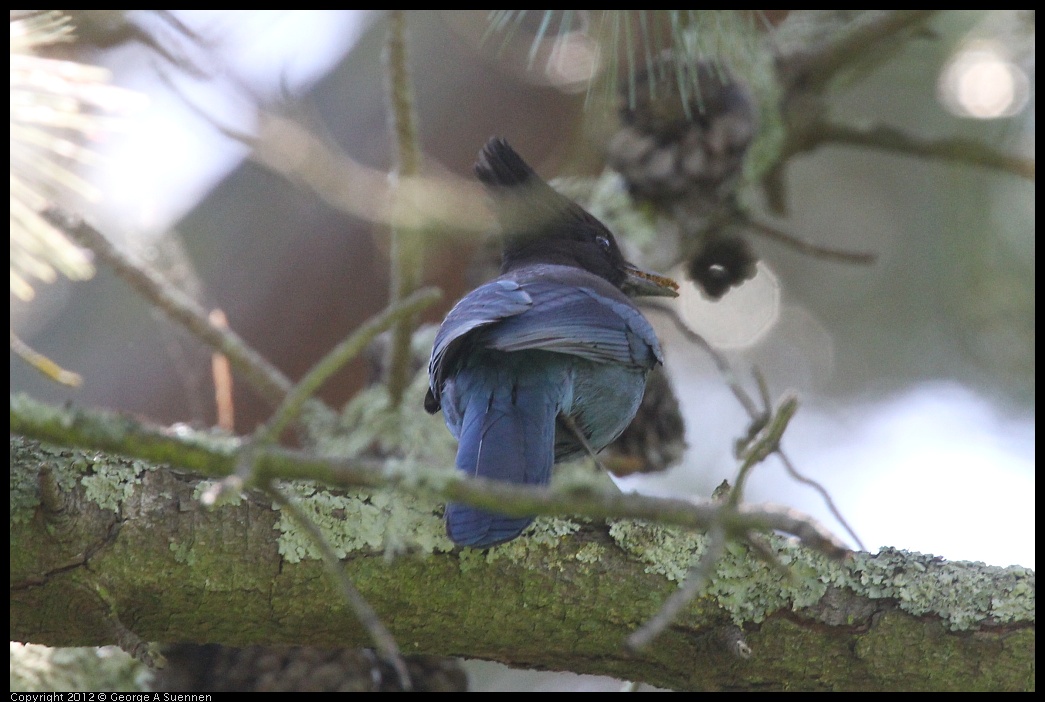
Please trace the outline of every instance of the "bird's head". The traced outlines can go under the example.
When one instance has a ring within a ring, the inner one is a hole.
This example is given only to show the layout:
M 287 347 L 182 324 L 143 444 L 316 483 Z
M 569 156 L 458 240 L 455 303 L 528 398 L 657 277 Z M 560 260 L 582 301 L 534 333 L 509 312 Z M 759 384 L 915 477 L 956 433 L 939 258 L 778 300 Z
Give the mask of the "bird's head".
M 501 138 L 493 138 L 482 148 L 475 166 L 476 175 L 492 195 L 496 215 L 502 227 L 504 239 L 502 274 L 529 264 L 553 264 L 577 267 L 603 278 L 628 295 L 677 296 L 678 284 L 669 278 L 640 269 L 625 259 L 612 233 L 597 219 L 577 204 L 554 190 Z

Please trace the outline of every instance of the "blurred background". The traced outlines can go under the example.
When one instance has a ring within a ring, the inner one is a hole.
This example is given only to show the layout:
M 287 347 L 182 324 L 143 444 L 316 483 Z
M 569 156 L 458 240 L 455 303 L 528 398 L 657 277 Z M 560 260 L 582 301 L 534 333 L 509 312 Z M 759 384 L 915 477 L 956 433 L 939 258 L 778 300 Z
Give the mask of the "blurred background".
M 798 470 L 825 486 L 868 550 L 894 546 L 961 560 L 1034 567 L 1034 177 L 952 159 L 835 142 L 789 157 L 774 182 L 787 201 L 783 212 L 760 182 L 746 183 L 738 197 L 751 216 L 810 243 L 876 255 L 870 266 L 812 256 L 772 237 L 744 236 L 758 263 L 749 278 L 714 300 L 686 279 L 677 243 L 636 242 L 633 252 L 684 282 L 678 314 L 729 359 L 748 388 L 750 367 L 759 367 L 774 398 L 794 392 L 802 404 L 783 441 Z M 107 67 L 116 85 L 148 96 L 112 129 L 91 135 L 97 162 L 77 170 L 100 194 L 89 205 L 72 196 L 69 206 L 88 213 L 99 229 L 156 266 L 209 308 L 222 308 L 232 328 L 294 380 L 389 299 L 388 227 L 336 202 L 299 174 L 315 156 L 285 133 L 286 169 L 259 164 L 246 141 L 274 116 L 299 126 L 325 148 L 381 175 L 393 166 L 383 51 L 389 18 L 369 11 L 135 12 L 72 12 L 78 39 L 47 54 Z M 578 20 L 553 62 L 542 47 L 540 13 L 497 33 L 483 12 L 408 12 L 409 52 L 424 173 L 469 179 L 477 151 L 491 135 L 503 135 L 544 177 L 603 175 L 609 141 L 620 125 L 613 100 L 588 91 L 588 76 L 614 69 Z M 1034 12 L 940 11 L 873 65 L 849 73 L 816 107 L 841 124 L 886 125 L 923 140 L 966 138 L 1034 163 Z M 84 378 L 76 389 L 52 383 L 12 354 L 11 389 L 46 401 L 119 409 L 159 422 L 215 423 L 210 353 L 100 265 L 92 280 L 35 285 L 33 300 L 11 299 L 12 330 L 35 349 Z M 679 463 L 663 473 L 619 479 L 622 490 L 705 497 L 724 479 L 734 479 L 733 445 L 750 423 L 709 355 L 660 314 L 652 312 L 685 422 L 687 450 Z M 483 269 L 485 233 L 441 227 L 426 234 L 424 280 L 445 289 L 444 302 L 423 316 L 436 323 Z M 749 481 L 747 500 L 782 503 L 812 514 L 842 534 L 817 493 L 793 480 L 772 458 Z M 489 663 L 473 666 L 473 690 L 545 685 Z M 364 384 L 370 369 L 363 360 L 345 369 L 320 394 L 338 407 Z M 242 381 L 236 385 L 236 431 L 245 434 L 270 410 Z M 784 11 L 760 16 L 757 30 L 769 44 L 796 19 Z M 766 124 L 755 88 L 753 125 Z M 611 689 L 615 681 L 586 681 L 577 685 Z M 612 173 L 598 180 L 600 191 L 614 184 Z

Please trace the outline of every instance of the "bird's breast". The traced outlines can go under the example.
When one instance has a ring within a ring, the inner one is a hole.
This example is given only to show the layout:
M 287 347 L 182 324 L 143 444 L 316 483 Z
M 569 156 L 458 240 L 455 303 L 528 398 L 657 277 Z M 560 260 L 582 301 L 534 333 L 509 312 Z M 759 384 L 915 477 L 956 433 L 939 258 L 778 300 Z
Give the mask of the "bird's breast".
M 574 424 L 581 429 L 593 450 L 599 451 L 618 437 L 632 420 L 641 402 L 645 387 L 646 370 L 640 368 L 597 363 L 577 358 L 572 365 L 570 376 L 572 387 L 572 403 L 567 407 L 563 407 L 562 414 L 572 419 Z M 587 451 L 571 429 L 561 423 L 556 432 L 556 462 L 572 460 L 580 457 Z

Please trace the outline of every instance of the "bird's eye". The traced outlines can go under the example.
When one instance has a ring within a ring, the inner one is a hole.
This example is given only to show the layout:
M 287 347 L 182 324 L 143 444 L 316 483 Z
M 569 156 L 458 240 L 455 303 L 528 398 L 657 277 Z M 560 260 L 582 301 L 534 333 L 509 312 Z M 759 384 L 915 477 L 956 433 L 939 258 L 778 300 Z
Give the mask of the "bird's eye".
M 609 239 L 605 236 L 600 235 L 596 237 L 596 242 L 604 251 L 608 252 L 611 248 Z

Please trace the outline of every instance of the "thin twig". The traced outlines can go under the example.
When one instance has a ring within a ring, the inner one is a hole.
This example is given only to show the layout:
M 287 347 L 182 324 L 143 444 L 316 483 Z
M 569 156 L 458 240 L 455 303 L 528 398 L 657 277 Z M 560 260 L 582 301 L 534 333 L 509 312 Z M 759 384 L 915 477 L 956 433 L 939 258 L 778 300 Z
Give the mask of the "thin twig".
M 69 216 L 52 209 L 46 212 L 47 218 L 81 245 L 87 248 L 113 268 L 116 273 L 147 299 L 189 330 L 196 337 L 214 349 L 226 355 L 230 362 L 259 393 L 264 398 L 274 404 L 281 402 L 293 386 L 288 378 L 231 330 L 218 327 L 210 322 L 208 313 L 191 298 L 173 286 L 160 274 L 128 253 L 120 250 L 95 228 L 79 218 Z
M 606 467 L 598 457 L 596 452 L 587 439 L 574 417 L 561 414 L 560 419 L 568 430 L 572 433 L 593 461 L 596 468 L 604 472 L 609 472 Z
M 769 420 L 760 432 L 757 440 L 746 449 L 743 460 L 736 477 L 734 487 L 730 492 L 726 502 L 735 508 L 739 503 L 747 478 L 754 467 L 763 461 L 770 455 L 781 451 L 780 441 L 787 426 L 797 410 L 798 406 L 796 398 L 787 396 L 781 403 L 776 412 L 771 413 Z
M 880 42 L 891 39 L 897 34 L 925 23 L 940 10 L 895 10 L 885 12 L 850 31 L 842 34 L 838 40 L 817 48 L 799 57 L 788 57 L 786 62 L 798 69 L 794 75 L 801 77 L 802 85 L 808 89 L 818 90 L 844 68 L 868 57 Z
M 775 525 L 768 528 L 793 535 L 803 543 L 833 559 L 842 559 L 851 553 L 850 549 L 836 537 L 830 529 L 809 515 L 789 507 L 781 505 L 767 504 L 752 505 L 746 504 L 738 506 L 738 515 L 758 515 L 758 518 L 770 521 Z M 865 550 L 861 543 L 858 548 Z
M 101 583 L 95 582 L 90 585 L 93 591 L 106 606 L 107 610 L 106 623 L 110 627 L 118 645 L 124 652 L 153 669 L 165 667 L 166 659 L 159 650 L 158 646 L 143 639 L 122 622 L 116 598 Z
M 471 236 L 491 229 L 493 220 L 484 206 L 483 193 L 477 183 L 443 173 L 437 176 L 396 177 L 394 187 L 394 199 L 387 172 L 368 167 L 348 155 L 335 144 L 322 138 L 295 121 L 275 115 L 259 112 L 257 137 L 220 127 L 224 134 L 252 148 L 252 159 L 270 170 L 309 189 L 330 206 L 364 220 L 409 230 L 424 226 Z
M 688 327 L 674 309 L 653 303 L 647 303 L 646 308 L 660 312 L 667 316 L 687 339 L 701 346 L 711 357 L 737 400 L 745 410 L 753 422 L 757 423 L 766 421 L 766 413 L 769 408 L 759 409 L 739 383 L 728 361 L 699 334 Z M 803 476 L 795 470 L 792 463 L 782 448 L 778 447 L 776 452 L 794 477 L 804 484 L 815 486 L 833 517 L 838 521 L 861 550 L 865 548 L 861 540 L 837 507 L 825 488 L 814 481 Z
M 646 646 L 670 624 L 690 601 L 702 591 L 724 551 L 727 537 L 720 524 L 714 522 L 708 532 L 709 541 L 707 549 L 699 561 L 690 570 L 682 587 L 668 598 L 656 615 L 646 622 L 628 638 L 627 644 L 630 649 L 636 651 Z M 771 454 L 780 451 L 779 441 L 797 408 L 797 399 L 790 397 L 785 399 L 761 432 L 760 439 L 748 447 L 734 486 L 729 492 L 723 503 L 725 509 L 733 511 L 737 510 L 745 481 L 752 468 Z M 758 543 L 757 535 L 748 533 L 744 540 L 756 544 L 756 552 L 764 558 L 769 557 L 773 566 L 780 567 L 779 562 Z
M 374 609 L 353 584 L 340 560 L 320 530 L 301 508 L 274 485 L 270 483 L 265 488 L 265 492 L 305 530 L 321 553 L 324 564 L 340 589 L 345 600 L 362 626 L 366 629 L 380 654 L 392 664 L 396 671 L 403 691 L 412 691 L 412 686 L 408 670 L 393 636 L 384 625 Z
M 250 149 L 250 158 L 267 169 L 307 189 L 331 207 L 362 220 L 410 229 L 424 226 L 468 236 L 488 231 L 494 222 L 484 205 L 483 190 L 477 183 L 445 173 L 434 176 L 416 174 L 411 177 L 397 176 L 393 186 L 386 171 L 366 166 L 346 153 L 338 144 L 295 120 L 259 109 L 256 115 L 256 134 L 245 132 L 228 125 L 184 94 L 178 83 L 159 73 L 171 91 L 178 95 L 188 109 L 220 133 Z
M 682 586 L 677 590 L 662 604 L 661 609 L 628 637 L 626 644 L 631 651 L 640 651 L 676 619 L 679 614 L 705 587 L 724 552 L 727 539 L 724 530 L 717 523 L 708 530 L 708 543 L 704 553 L 696 564 L 691 567 Z
M 404 10 L 393 10 L 390 16 L 385 55 L 392 124 L 392 136 L 397 160 L 396 175 L 402 179 L 418 175 L 420 161 L 420 151 L 413 100 L 413 88 L 409 72 L 406 40 L 406 18 Z M 393 226 L 391 246 L 391 300 L 393 304 L 402 301 L 419 287 L 423 254 L 423 238 L 421 229 Z M 398 318 L 392 330 L 392 340 L 390 345 L 387 381 L 391 407 L 397 407 L 409 381 L 412 331 L 416 325 L 414 314 Z
M 429 287 L 417 291 L 399 302 L 391 305 L 359 327 L 347 338 L 330 351 L 295 385 L 271 418 L 256 434 L 257 441 L 264 443 L 277 441 L 284 430 L 298 415 L 306 400 L 314 394 L 328 378 L 363 351 L 376 336 L 393 324 L 406 317 L 410 317 L 439 300 L 442 294 L 438 289 Z
M 216 426 L 230 433 L 234 432 L 235 426 L 235 415 L 233 397 L 233 381 L 229 362 L 227 357 L 218 351 L 212 354 L 212 372 L 215 394 Z M 209 319 L 217 328 L 228 329 L 227 317 L 222 310 L 216 309 L 211 311 Z
M 744 217 L 743 222 L 746 227 L 755 232 L 782 243 L 805 254 L 819 258 L 860 265 L 868 265 L 874 263 L 878 255 L 870 252 L 858 252 L 841 250 L 809 242 L 765 223 Z
M 1035 180 L 1035 160 L 1000 152 L 977 139 L 957 137 L 941 139 L 922 139 L 888 125 L 875 125 L 860 127 L 826 121 L 816 121 L 810 128 L 803 142 L 807 150 L 828 143 L 835 143 L 866 147 L 908 155 L 955 162 L 997 170 L 1015 175 L 1031 180 Z
M 73 387 L 79 387 L 82 383 L 82 377 L 75 372 L 66 370 L 49 358 L 34 349 L 27 344 L 11 329 L 10 334 L 10 347 L 12 352 L 28 364 L 46 377 L 58 383 Z
M 841 524 L 860 550 L 866 550 L 866 547 L 855 531 L 843 517 L 827 490 L 818 482 L 801 474 L 794 465 L 790 459 L 781 449 L 777 453 L 790 476 L 797 481 L 816 490 L 828 507 L 832 515 Z
M 847 547 L 814 520 L 794 510 L 772 505 L 743 505 L 735 511 L 722 504 L 612 492 L 564 491 L 464 477 L 451 468 L 404 473 L 386 470 L 386 461 L 379 458 L 336 459 L 278 446 L 246 445 L 243 440 L 183 429 L 172 431 L 112 412 L 53 406 L 22 395 L 11 395 L 10 433 L 63 446 L 111 452 L 160 464 L 168 464 L 220 479 L 234 473 L 243 451 L 253 451 L 255 479 L 261 483 L 271 480 L 309 480 L 349 488 L 395 488 L 411 495 L 463 503 L 513 516 L 573 514 L 597 519 L 630 518 L 693 529 L 706 529 L 719 522 L 728 536 L 741 537 L 751 531 L 776 530 L 798 536 L 805 545 L 835 559 L 848 553 Z

